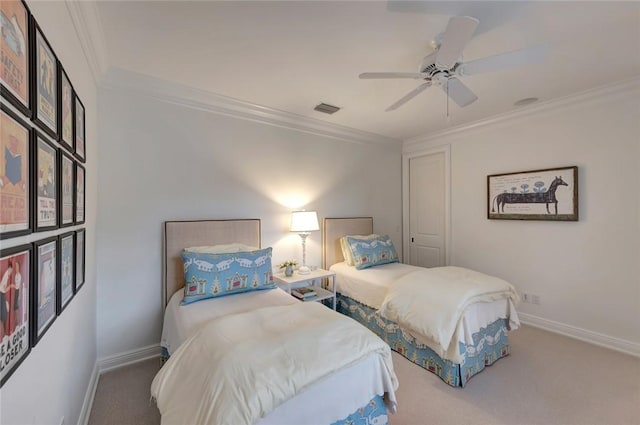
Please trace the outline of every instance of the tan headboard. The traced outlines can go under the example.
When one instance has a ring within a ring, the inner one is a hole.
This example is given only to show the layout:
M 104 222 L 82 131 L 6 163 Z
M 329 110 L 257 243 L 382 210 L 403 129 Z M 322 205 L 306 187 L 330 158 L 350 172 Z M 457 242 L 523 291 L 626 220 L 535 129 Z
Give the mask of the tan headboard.
M 340 245 L 339 240 L 342 236 L 349 235 L 368 235 L 373 233 L 373 217 L 354 217 L 352 218 L 324 218 L 323 227 L 323 268 L 327 269 L 333 264 L 344 261 L 344 259 Z
M 179 253 L 186 247 L 235 243 L 242 243 L 250 246 L 261 247 L 261 223 L 259 219 L 238 219 L 236 220 L 211 220 L 189 221 L 166 221 L 164 232 L 164 255 L 163 262 L 164 270 L 163 301 L 165 306 L 176 291 L 184 286 L 184 274 L 183 263 Z

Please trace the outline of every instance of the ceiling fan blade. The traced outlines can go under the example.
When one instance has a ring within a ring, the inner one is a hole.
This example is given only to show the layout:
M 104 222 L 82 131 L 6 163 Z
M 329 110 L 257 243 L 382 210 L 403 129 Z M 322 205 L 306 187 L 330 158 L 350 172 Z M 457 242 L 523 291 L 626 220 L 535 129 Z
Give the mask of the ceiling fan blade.
M 500 54 L 475 60 L 461 64 L 457 71 L 461 75 L 472 75 L 508 68 L 522 66 L 532 64 L 544 60 L 548 54 L 549 50 L 547 46 L 537 46 Z
M 478 99 L 476 95 L 465 85 L 457 78 L 449 78 L 446 83 L 442 85 L 442 89 L 447 93 L 449 97 L 455 101 L 460 107 L 464 107 L 472 103 Z
M 459 58 L 464 48 L 471 39 L 479 23 L 477 19 L 466 16 L 458 16 L 450 19 L 444 34 L 441 45 L 436 55 L 436 67 L 439 69 L 451 69 Z
M 420 73 L 398 72 L 371 72 L 367 73 L 363 73 L 359 75 L 359 79 L 388 79 L 399 78 L 422 79 L 428 77 L 428 74 L 424 73 Z
M 406 95 L 396 102 L 390 106 L 384 111 L 388 112 L 394 110 L 398 108 L 431 86 L 431 82 L 426 82 L 414 89 Z

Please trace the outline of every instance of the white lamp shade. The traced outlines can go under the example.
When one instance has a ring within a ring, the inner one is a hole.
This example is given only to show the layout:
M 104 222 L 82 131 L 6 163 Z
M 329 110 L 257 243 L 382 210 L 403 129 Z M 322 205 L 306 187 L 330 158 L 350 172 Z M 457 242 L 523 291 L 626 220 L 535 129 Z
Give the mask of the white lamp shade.
M 316 211 L 293 211 L 291 217 L 291 221 L 290 232 L 305 232 L 318 231 L 319 229 L 318 219 Z

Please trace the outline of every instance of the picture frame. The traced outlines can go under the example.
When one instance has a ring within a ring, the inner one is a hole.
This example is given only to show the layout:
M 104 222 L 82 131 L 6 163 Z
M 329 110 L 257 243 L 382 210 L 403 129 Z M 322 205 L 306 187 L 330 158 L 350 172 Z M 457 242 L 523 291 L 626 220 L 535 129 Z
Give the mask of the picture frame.
M 85 109 L 83 104 L 74 91 L 74 152 L 77 159 L 83 163 L 86 161 L 85 140 L 86 131 L 85 124 Z
M 28 118 L 32 118 L 31 107 L 31 90 L 32 32 L 32 19 L 30 11 L 25 2 L 21 1 L 6 1 L 0 2 L 0 10 L 2 21 L 3 34 L 0 38 L 0 78 L 0 95 Z
M 57 308 L 59 294 L 57 290 L 59 286 L 58 281 L 59 277 L 57 264 L 58 250 L 58 237 L 54 236 L 38 241 L 34 242 L 34 276 L 35 286 L 32 309 L 33 319 L 32 335 L 33 337 L 32 346 L 35 346 L 42 338 L 46 332 L 51 327 L 57 316 Z
M 58 200 L 60 200 L 59 215 L 59 227 L 67 227 L 75 224 L 75 218 L 75 162 L 71 156 L 67 154 L 64 150 L 60 149 L 59 159 L 60 179 Z
M 58 155 L 58 149 L 44 137 L 36 131 L 35 156 L 34 176 L 33 177 L 35 187 L 33 200 L 35 215 L 34 222 L 35 232 L 54 229 L 58 228 L 58 204 L 59 194 L 57 188 L 59 180 L 58 173 L 59 168 Z
M 57 75 L 58 67 L 58 62 L 54 52 L 40 28 L 36 20 L 32 18 L 33 38 L 32 76 L 33 108 L 33 120 L 43 131 L 56 140 L 58 139 L 58 87 L 58 79 Z
M 573 166 L 497 174 L 487 176 L 487 191 L 488 195 L 487 212 L 487 219 L 525 220 L 574 221 L 578 221 L 578 166 Z
M 33 289 L 33 276 L 32 271 L 33 249 L 31 244 L 27 244 L 0 250 L 0 275 L 2 279 L 0 283 L 0 361 L 3 365 L 0 369 L 0 389 L 3 386 L 29 354 L 31 349 L 32 323 L 31 305 Z
M 77 162 L 75 164 L 75 191 L 76 195 L 75 200 L 75 224 L 83 224 L 85 221 L 85 181 L 86 183 L 85 168 Z
M 32 201 L 33 133 L 31 127 L 16 114 L 4 105 L 0 105 L 0 195 L 2 199 L 0 203 L 0 240 L 25 235 L 32 232 Z
M 83 285 L 84 285 L 85 281 L 85 245 L 86 233 L 84 228 L 75 232 L 75 282 L 74 291 L 76 294 Z
M 58 286 L 57 291 L 58 294 L 56 308 L 57 315 L 60 315 L 73 298 L 75 293 L 75 232 L 72 231 L 58 236 L 59 254 L 58 259 L 58 272 L 59 278 L 57 282 Z
M 74 92 L 73 87 L 65 71 L 60 63 L 58 65 L 58 89 L 59 87 L 58 99 L 59 103 L 58 108 L 58 127 L 60 131 L 59 143 L 66 148 L 72 153 L 74 152 Z

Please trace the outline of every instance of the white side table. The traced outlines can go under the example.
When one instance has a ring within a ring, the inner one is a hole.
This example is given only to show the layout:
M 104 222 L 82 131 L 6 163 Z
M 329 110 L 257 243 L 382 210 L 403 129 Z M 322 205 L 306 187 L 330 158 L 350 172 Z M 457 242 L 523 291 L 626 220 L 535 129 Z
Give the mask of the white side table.
M 321 301 L 327 299 L 332 299 L 333 309 L 336 310 L 336 296 L 335 273 L 333 272 L 321 269 L 316 269 L 307 274 L 302 275 L 295 272 L 292 276 L 287 277 L 282 273 L 273 274 L 273 276 L 278 286 L 282 289 L 291 294 L 291 289 L 306 286 L 313 286 L 317 295 L 301 301 L 308 302 Z M 321 281 L 326 278 L 331 280 L 331 285 L 326 288 L 322 288 Z

